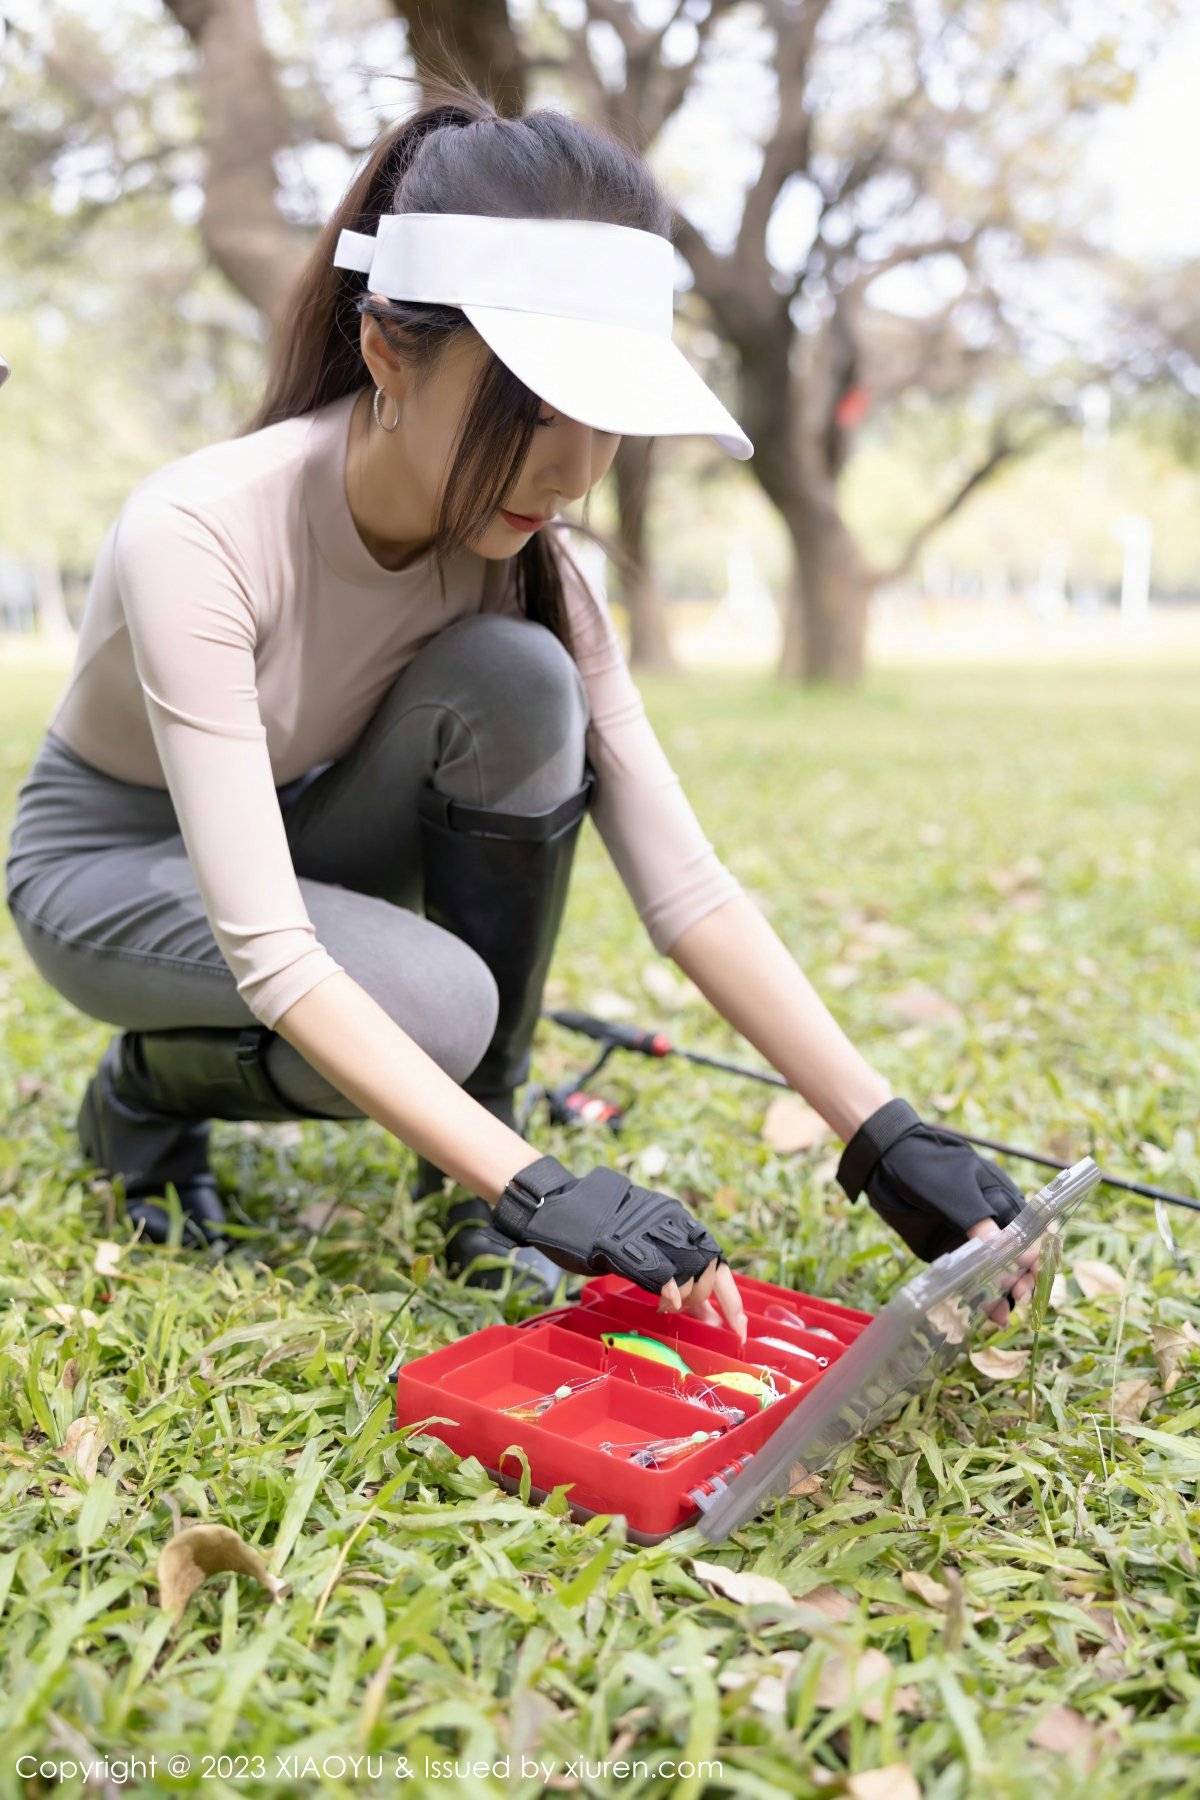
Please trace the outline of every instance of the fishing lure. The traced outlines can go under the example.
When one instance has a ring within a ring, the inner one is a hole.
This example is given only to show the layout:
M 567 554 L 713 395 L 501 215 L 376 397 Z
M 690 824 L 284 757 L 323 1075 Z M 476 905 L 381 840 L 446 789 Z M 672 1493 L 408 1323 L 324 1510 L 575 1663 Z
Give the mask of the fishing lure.
M 723 1403 L 710 1385 L 704 1383 L 699 1391 L 689 1389 L 680 1384 L 637 1384 L 646 1391 L 662 1393 L 689 1403 L 701 1405 L 723 1416 L 727 1429 L 742 1423 L 748 1415 L 742 1409 Z
M 680 1355 L 669 1346 L 654 1338 L 635 1332 L 623 1333 L 609 1332 L 601 1334 L 601 1340 L 607 1347 L 645 1358 L 674 1368 L 685 1376 L 694 1373 Z
M 554 1390 L 535 1399 L 518 1402 L 498 1410 L 503 1414 L 524 1422 L 533 1422 L 559 1402 L 587 1390 L 608 1379 L 608 1370 L 592 1377 L 576 1378 L 562 1384 Z
M 759 1336 L 756 1342 L 785 1352 L 790 1355 L 813 1361 L 823 1368 L 828 1368 L 828 1357 L 819 1356 L 803 1347 L 786 1340 L 770 1336 Z
M 760 1410 L 771 1404 L 781 1396 L 777 1382 L 787 1382 L 787 1391 L 796 1385 L 790 1378 L 764 1367 L 759 1376 L 743 1371 L 713 1372 L 712 1379 L 714 1384 L 751 1395 L 759 1399 Z
M 794 1311 L 780 1304 L 770 1304 L 765 1309 L 765 1317 L 788 1324 L 812 1334 L 827 1338 L 836 1343 L 840 1342 L 835 1334 L 822 1327 L 811 1324 Z
M 598 1446 L 602 1451 L 620 1455 L 628 1453 L 630 1461 L 641 1467 L 654 1469 L 666 1466 L 707 1442 L 720 1436 L 720 1431 L 697 1430 L 691 1434 L 647 1442 L 643 1441 L 620 1444 L 605 1440 Z

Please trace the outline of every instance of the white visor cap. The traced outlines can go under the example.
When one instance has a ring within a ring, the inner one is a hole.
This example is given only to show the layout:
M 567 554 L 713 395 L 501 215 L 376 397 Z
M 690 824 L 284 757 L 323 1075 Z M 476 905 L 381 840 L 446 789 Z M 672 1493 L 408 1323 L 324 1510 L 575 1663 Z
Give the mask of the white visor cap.
M 381 215 L 375 236 L 342 230 L 333 259 L 334 265 L 362 271 L 369 290 L 390 298 L 458 306 L 501 362 L 548 406 L 598 430 L 632 436 L 708 435 L 739 461 L 753 456 L 753 444 L 672 340 L 674 249 L 667 238 L 631 227 L 586 220 L 413 213 Z

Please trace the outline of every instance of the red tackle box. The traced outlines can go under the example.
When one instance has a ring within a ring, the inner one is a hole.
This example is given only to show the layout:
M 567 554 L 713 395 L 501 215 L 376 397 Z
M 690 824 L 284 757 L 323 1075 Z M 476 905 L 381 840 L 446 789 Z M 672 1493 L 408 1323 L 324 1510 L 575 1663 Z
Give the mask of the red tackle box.
M 1063 1221 L 1101 1177 L 1095 1163 L 1086 1157 L 1028 1200 L 1020 1216 L 995 1238 L 970 1241 L 908 1282 L 877 1316 L 743 1275 L 735 1276 L 750 1328 L 744 1346 L 729 1329 L 658 1309 L 658 1296 L 614 1275 L 589 1279 L 576 1302 L 529 1317 L 518 1325 L 495 1324 L 401 1366 L 397 1380 L 397 1427 L 419 1425 L 463 1456 L 477 1457 L 501 1486 L 516 1492 L 521 1478 L 520 1448 L 529 1462 L 531 1498 L 540 1501 L 564 1483 L 573 1517 L 624 1514 L 630 1540 L 650 1545 L 698 1521 L 705 1535 L 718 1542 L 760 1508 L 764 1500 L 827 1463 L 838 1449 L 892 1411 L 965 1347 L 969 1334 L 1011 1282 L 1020 1253 L 1043 1233 L 1053 1239 L 1053 1255 L 1042 1254 L 1039 1296 L 1048 1291 Z M 692 1374 L 603 1343 L 603 1334 L 631 1332 L 655 1338 L 681 1355 Z M 721 1387 L 722 1374 L 762 1375 L 769 1370 L 778 1396 L 767 1404 L 737 1387 Z M 659 1467 L 642 1465 L 649 1445 L 717 1431 Z M 556 1400 L 537 1420 L 515 1418 L 502 1410 L 587 1383 L 584 1390 Z M 782 1308 L 803 1326 L 768 1310 Z

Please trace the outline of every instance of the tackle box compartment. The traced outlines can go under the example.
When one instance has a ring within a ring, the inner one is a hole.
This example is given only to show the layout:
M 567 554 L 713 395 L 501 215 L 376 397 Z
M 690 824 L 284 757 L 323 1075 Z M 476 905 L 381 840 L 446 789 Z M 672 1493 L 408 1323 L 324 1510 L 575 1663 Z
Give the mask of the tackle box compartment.
M 1085 1157 L 1029 1198 L 1019 1217 L 994 1238 L 971 1240 L 906 1283 L 877 1315 L 744 1275 L 734 1275 L 750 1329 L 743 1345 L 727 1327 L 657 1310 L 658 1295 L 609 1274 L 588 1280 L 577 1300 L 510 1325 L 494 1324 L 402 1365 L 397 1374 L 397 1427 L 419 1426 L 464 1456 L 476 1456 L 499 1486 L 518 1492 L 522 1471 L 518 1448 L 529 1462 L 530 1498 L 539 1502 L 564 1483 L 573 1517 L 624 1514 L 629 1539 L 651 1545 L 692 1524 L 718 1543 L 775 1496 L 826 1465 L 845 1443 L 873 1428 L 966 1348 L 972 1332 L 1010 1285 L 1022 1251 L 1045 1236 L 1037 1295 L 1044 1297 L 1059 1257 L 1063 1222 L 1101 1178 L 1093 1159 Z M 682 1358 L 689 1372 L 605 1343 L 606 1334 L 650 1336 Z M 766 1386 L 747 1392 L 745 1376 Z

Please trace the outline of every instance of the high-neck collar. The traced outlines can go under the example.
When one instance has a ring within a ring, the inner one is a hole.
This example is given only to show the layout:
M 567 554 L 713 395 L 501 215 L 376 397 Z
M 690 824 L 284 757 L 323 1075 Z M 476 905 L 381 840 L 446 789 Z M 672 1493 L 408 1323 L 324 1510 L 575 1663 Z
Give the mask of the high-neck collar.
M 405 586 L 424 587 L 437 579 L 432 549 L 401 569 L 387 569 L 376 560 L 360 537 L 348 502 L 345 483 L 348 440 L 351 417 L 360 389 L 327 404 L 313 413 L 305 446 L 304 496 L 309 524 L 322 556 L 335 573 L 355 585 L 396 589 Z M 469 551 L 453 551 L 447 563 L 455 563 Z

